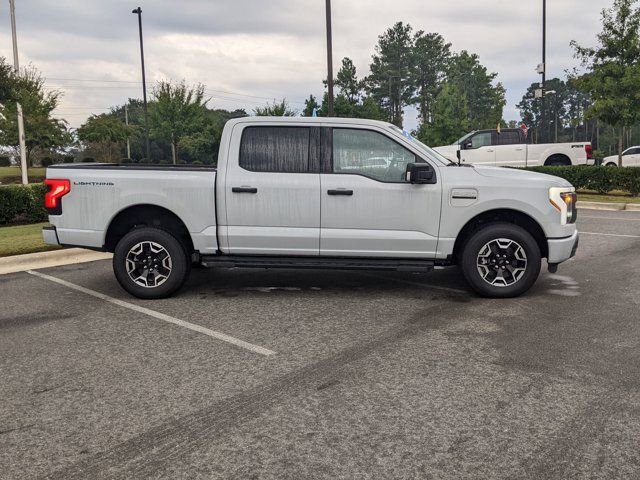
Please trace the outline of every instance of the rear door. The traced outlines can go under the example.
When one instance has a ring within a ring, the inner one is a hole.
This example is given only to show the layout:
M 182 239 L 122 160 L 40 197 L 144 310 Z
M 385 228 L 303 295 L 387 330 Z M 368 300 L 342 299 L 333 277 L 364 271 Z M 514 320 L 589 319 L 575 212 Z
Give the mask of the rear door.
M 464 143 L 466 143 L 465 147 L 461 152 L 461 161 L 464 163 L 486 165 L 494 165 L 496 160 L 495 153 L 495 148 L 492 141 L 492 131 L 486 131 L 484 132 L 479 132 L 475 134 Z
M 319 152 L 320 128 L 308 126 L 282 126 L 276 125 L 256 126 L 239 124 L 236 128 L 243 128 L 241 135 L 234 134 L 235 141 L 231 145 L 224 185 L 227 225 L 222 228 L 222 235 L 226 234 L 229 254 L 319 255 L 320 203 Z
M 329 128 L 329 145 L 321 180 L 321 238 L 320 251 L 322 256 L 357 256 L 380 257 L 435 258 L 437 247 L 441 202 L 441 183 L 425 185 L 416 185 L 405 182 L 406 164 L 425 161 L 382 131 L 371 128 Z M 437 175 L 437 168 L 432 164 Z
M 500 166 L 525 166 L 526 162 L 526 144 L 522 142 L 522 138 L 520 132 L 516 130 L 506 130 L 499 133 L 495 133 L 493 142 L 495 147 L 495 165 Z

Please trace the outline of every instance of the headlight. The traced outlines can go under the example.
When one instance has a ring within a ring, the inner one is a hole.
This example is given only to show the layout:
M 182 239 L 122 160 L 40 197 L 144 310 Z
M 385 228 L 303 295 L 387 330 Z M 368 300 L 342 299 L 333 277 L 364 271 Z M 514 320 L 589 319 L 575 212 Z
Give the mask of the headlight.
M 561 224 L 563 225 L 575 223 L 577 216 L 577 210 L 576 206 L 577 198 L 574 187 L 552 187 L 549 191 L 549 195 L 550 203 L 561 213 Z

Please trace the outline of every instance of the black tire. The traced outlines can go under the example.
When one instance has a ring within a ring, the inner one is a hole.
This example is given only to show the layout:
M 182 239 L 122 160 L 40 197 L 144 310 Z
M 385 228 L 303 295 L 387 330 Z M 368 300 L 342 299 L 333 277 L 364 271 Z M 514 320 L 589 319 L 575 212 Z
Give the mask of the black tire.
M 509 298 L 518 296 L 528 291 L 538 278 L 541 267 L 541 255 L 539 247 L 532 235 L 524 229 L 516 225 L 508 223 L 493 223 L 482 227 L 474 232 L 464 245 L 460 262 L 460 266 L 467 281 L 470 285 L 479 295 L 494 298 Z M 509 240 L 511 244 L 501 240 Z
M 545 162 L 544 166 L 568 166 L 572 165 L 571 160 L 567 157 L 563 155 L 552 155 L 552 156 L 548 158 Z
M 156 299 L 168 297 L 182 286 L 190 273 L 191 263 L 189 256 L 183 244 L 171 234 L 161 229 L 144 227 L 132 230 L 123 237 L 116 246 L 113 258 L 113 267 L 116 278 L 124 290 L 136 297 L 143 299 Z M 146 264 L 152 268 L 145 270 Z M 152 285 L 145 286 L 140 283 L 147 283 Z M 138 282 L 133 279 L 137 276 Z
M 604 166 L 609 167 L 618 167 L 617 163 L 609 162 Z

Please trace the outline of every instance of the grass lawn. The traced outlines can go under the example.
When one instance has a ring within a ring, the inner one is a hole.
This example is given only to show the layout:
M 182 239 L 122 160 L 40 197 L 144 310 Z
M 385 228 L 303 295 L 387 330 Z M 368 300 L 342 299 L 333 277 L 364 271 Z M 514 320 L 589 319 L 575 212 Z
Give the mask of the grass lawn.
M 0 167 L 0 182 L 4 184 L 13 183 L 20 183 L 21 172 L 20 168 L 16 167 Z M 28 174 L 30 181 L 34 180 L 38 180 L 45 177 L 46 168 L 38 167 L 32 167 L 28 169 Z
M 41 229 L 48 223 L 40 223 L 38 224 L 13 226 L 7 227 L 0 227 L 0 257 L 53 250 L 61 247 L 46 245 L 42 239 Z
M 640 203 L 640 197 L 635 197 L 627 195 L 620 193 L 618 194 L 615 192 L 605 195 L 598 194 L 593 192 L 585 191 L 578 191 L 578 201 L 606 202 L 617 203 Z

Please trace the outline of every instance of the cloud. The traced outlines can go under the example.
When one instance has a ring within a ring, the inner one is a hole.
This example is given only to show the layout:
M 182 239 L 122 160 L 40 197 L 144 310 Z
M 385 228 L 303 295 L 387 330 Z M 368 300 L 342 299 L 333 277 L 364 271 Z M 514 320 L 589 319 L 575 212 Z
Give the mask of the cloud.
M 213 105 L 223 108 L 253 108 L 269 99 L 287 97 L 295 108 L 302 109 L 304 100 L 310 93 L 322 95 L 322 78 L 326 75 L 324 15 L 324 0 L 182 0 L 142 0 L 147 75 L 150 81 L 169 78 L 206 83 Z M 77 127 L 91 112 L 98 113 L 131 97 L 141 97 L 140 76 L 137 17 L 129 12 L 138 5 L 131 2 L 86 0 L 22 0 L 16 4 L 21 64 L 31 62 L 43 72 L 52 88 L 61 88 L 65 93 L 59 113 Z M 530 83 L 540 80 L 534 69 L 541 59 L 541 1 L 496 0 L 492 2 L 424 0 L 333 0 L 334 56 L 336 67 L 343 56 L 352 57 L 361 76 L 366 74 L 378 35 L 397 20 L 409 23 L 417 30 L 441 33 L 457 52 L 464 49 L 478 54 L 490 71 L 494 71 L 507 90 L 506 119 L 519 118 L 515 106 Z M 578 65 L 568 44 L 574 39 L 584 44 L 593 44 L 600 28 L 599 11 L 609 5 L 609 0 L 555 0 L 548 3 L 548 77 L 563 75 L 564 71 Z M 8 19 L 3 15 L 7 27 L 0 30 L 0 55 L 11 57 Z M 407 112 L 406 127 L 415 127 L 414 112 Z

